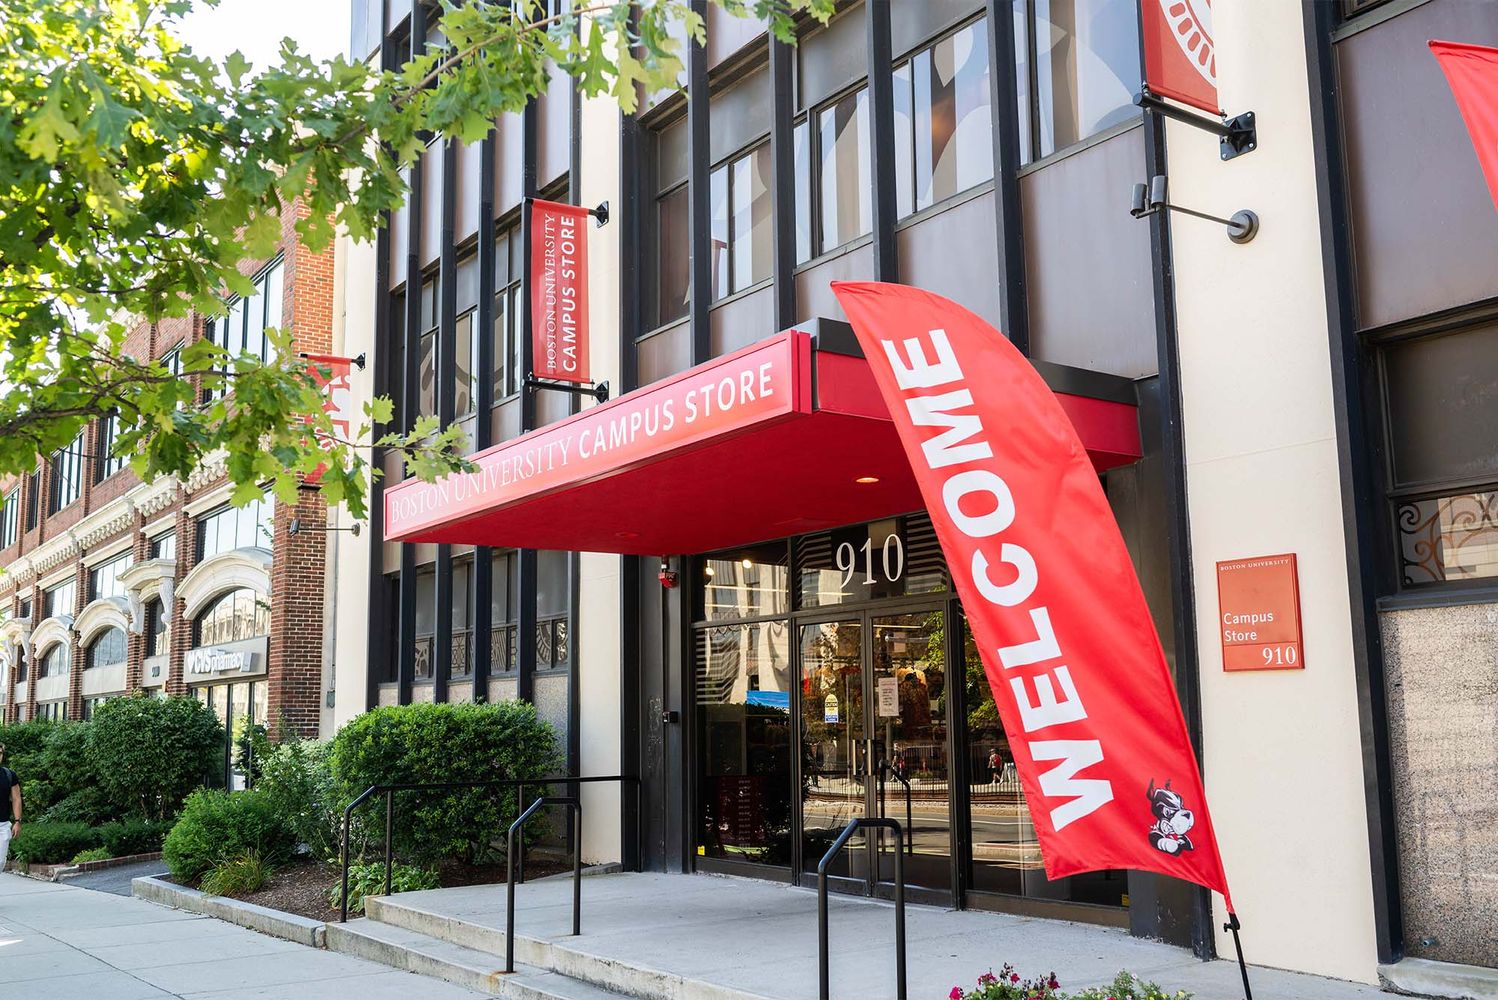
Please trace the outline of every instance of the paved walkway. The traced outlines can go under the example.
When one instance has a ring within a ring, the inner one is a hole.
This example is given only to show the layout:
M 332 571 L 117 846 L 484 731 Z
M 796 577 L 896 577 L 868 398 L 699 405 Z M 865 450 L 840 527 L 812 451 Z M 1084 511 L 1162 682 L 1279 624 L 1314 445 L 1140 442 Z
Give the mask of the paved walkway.
M 714 876 L 625 873 L 587 878 L 583 885 L 582 937 L 571 937 L 571 883 L 558 878 L 519 886 L 516 920 L 517 932 L 578 954 L 595 965 L 641 967 L 769 1000 L 813 1000 L 817 995 L 816 893 L 760 880 Z M 978 974 L 1009 961 L 1030 976 L 1055 969 L 1067 989 L 1109 982 L 1120 968 L 1195 994 L 1197 1000 L 1241 1000 L 1238 966 L 1228 961 L 1200 962 L 1184 949 L 1131 936 L 1123 930 L 1003 914 L 910 905 L 907 916 L 911 1000 L 945 999 L 953 984 L 972 985 Z M 882 998 L 891 994 L 893 909 L 889 903 L 835 894 L 830 901 L 831 974 L 834 997 Z M 505 889 L 500 885 L 409 892 L 389 897 L 389 905 L 417 918 L 401 925 L 433 934 L 456 924 L 490 931 L 490 941 L 500 940 L 505 922 Z M 1251 973 L 1256 997 L 1278 1000 L 1388 1000 L 1389 995 L 1371 986 L 1257 967 Z M 686 992 L 682 996 L 717 996 L 716 992 Z
M 272 938 L 220 921 L 116 895 L 0 874 L 0 1000 L 155 1000 L 172 997 L 188 1000 L 248 1000 L 253 997 L 298 1000 L 357 997 L 361 1000 L 453 1000 L 480 996 L 445 983 L 391 970 L 386 967 Z
M 164 861 L 154 860 L 102 869 L 74 876 L 64 879 L 65 884 L 75 887 L 90 889 L 122 896 L 132 895 L 131 882 L 137 877 L 165 875 L 168 870 Z

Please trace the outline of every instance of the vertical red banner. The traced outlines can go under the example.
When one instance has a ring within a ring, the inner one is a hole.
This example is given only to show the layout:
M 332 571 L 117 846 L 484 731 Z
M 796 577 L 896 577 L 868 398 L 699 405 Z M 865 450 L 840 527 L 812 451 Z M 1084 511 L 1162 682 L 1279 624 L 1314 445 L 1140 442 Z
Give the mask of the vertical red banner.
M 1210 0 L 1140 0 L 1145 64 L 1145 82 L 1151 92 L 1217 115 L 1220 110 L 1216 79 L 1215 47 Z
M 533 370 L 535 377 L 583 383 L 590 382 L 588 358 L 588 280 L 587 223 L 591 210 L 575 206 L 534 199 L 530 201 L 531 275 Z
M 1049 879 L 1100 869 L 1144 869 L 1178 877 L 1227 894 L 1227 884 L 1197 762 L 1170 672 L 1131 561 L 1093 465 L 1053 392 L 1023 356 L 993 327 L 957 304 L 920 289 L 894 284 L 833 282 L 832 288 L 851 323 L 900 436 L 963 604 L 1026 796 Z
M 1494 202 L 1498 207 L 1498 49 L 1467 44 L 1432 40 L 1428 44 L 1447 78 L 1457 105 L 1467 127 Z
M 324 412 L 329 414 L 336 431 L 347 441 L 351 438 L 355 418 L 350 377 L 353 359 L 337 356 L 309 354 L 306 358 L 313 379 L 325 393 Z M 315 484 L 320 480 L 326 469 L 326 465 L 321 465 L 305 478 L 308 484 Z

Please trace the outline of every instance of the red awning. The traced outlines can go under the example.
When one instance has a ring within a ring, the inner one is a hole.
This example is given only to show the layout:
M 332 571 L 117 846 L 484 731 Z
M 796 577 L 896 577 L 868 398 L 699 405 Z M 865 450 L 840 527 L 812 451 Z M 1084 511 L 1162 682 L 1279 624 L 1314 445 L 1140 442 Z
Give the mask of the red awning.
M 922 500 L 890 419 L 851 333 L 838 324 L 819 323 L 817 335 L 794 329 L 476 454 L 477 472 L 451 475 L 433 484 L 409 478 L 384 492 L 386 540 L 656 555 L 699 553 L 919 510 Z M 1059 390 L 1057 394 L 1099 471 L 1140 457 L 1136 408 L 1115 391 L 1110 399 Z M 1074 372 L 1042 365 L 1042 374 Z

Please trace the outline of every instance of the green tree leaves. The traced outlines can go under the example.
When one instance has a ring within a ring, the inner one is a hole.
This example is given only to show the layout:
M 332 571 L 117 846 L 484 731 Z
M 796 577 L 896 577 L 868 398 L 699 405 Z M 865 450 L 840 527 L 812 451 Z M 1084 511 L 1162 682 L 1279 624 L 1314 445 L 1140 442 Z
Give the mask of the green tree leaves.
M 191 0 L 0 0 L 0 386 L 0 474 L 28 472 L 38 458 L 72 441 L 84 424 L 115 412 L 121 417 L 116 449 L 143 478 L 187 474 L 210 453 L 225 449 L 236 485 L 271 480 L 278 494 L 289 496 L 299 477 L 323 465 L 322 489 L 362 517 L 372 440 L 405 453 L 407 473 L 431 478 L 464 466 L 462 432 L 424 424 L 402 434 L 386 400 L 371 408 L 356 439 L 337 438 L 310 369 L 284 342 L 271 364 L 195 343 L 182 352 L 182 376 L 122 350 L 134 325 L 198 314 L 223 315 L 226 297 L 251 292 L 246 274 L 274 251 L 287 220 L 313 252 L 328 247 L 338 229 L 367 240 L 407 196 L 401 172 L 425 151 L 428 136 L 477 142 L 503 113 L 522 110 L 556 72 L 571 74 L 584 95 L 614 94 L 627 112 L 636 109 L 639 94 L 677 84 L 688 38 L 701 43 L 706 28 L 685 0 L 579 0 L 571 13 L 550 17 L 538 1 L 451 3 L 432 12 L 434 42 L 392 73 L 343 58 L 317 63 L 283 41 L 281 66 L 258 69 L 236 53 L 220 67 L 193 55 L 173 33 Z M 727 13 L 763 18 L 781 38 L 793 38 L 795 16 L 830 17 L 834 0 L 715 0 Z M 216 397 L 201 405 L 189 378 Z

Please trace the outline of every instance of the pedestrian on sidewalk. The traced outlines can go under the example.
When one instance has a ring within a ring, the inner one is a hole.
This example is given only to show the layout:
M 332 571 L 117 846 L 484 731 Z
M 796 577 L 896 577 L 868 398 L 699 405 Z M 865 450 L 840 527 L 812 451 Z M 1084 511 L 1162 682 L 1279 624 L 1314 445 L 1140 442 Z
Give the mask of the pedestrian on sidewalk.
M 22 800 L 20 780 L 14 771 L 5 766 L 5 746 L 0 743 L 0 871 L 4 871 L 11 839 L 20 832 L 22 815 Z

